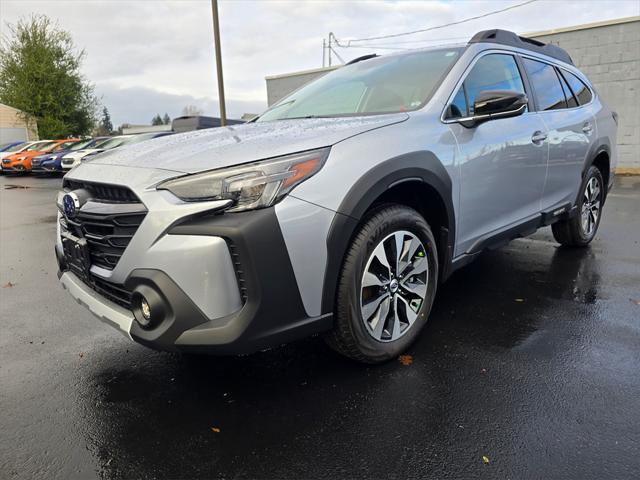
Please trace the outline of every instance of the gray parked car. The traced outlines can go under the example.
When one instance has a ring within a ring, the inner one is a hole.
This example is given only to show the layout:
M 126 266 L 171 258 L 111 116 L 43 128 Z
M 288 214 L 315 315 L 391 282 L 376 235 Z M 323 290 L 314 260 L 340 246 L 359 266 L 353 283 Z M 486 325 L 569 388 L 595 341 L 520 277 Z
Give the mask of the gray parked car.
M 62 284 L 80 304 L 136 341 L 156 349 L 213 353 L 247 353 L 321 332 L 338 352 L 360 361 L 376 364 L 404 352 L 427 322 L 438 284 L 481 252 L 551 224 L 555 238 L 563 245 L 586 246 L 596 234 L 616 163 L 616 118 L 564 50 L 498 30 L 479 32 L 466 44 L 357 59 L 293 93 L 250 123 L 171 136 L 107 152 L 69 171 L 58 198 L 59 224 L 56 246 Z

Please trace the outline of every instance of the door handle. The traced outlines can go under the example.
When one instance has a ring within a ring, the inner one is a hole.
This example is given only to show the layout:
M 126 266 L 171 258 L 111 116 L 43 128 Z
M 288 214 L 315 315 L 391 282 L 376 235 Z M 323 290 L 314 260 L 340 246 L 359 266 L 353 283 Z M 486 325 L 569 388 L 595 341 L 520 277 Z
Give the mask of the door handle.
M 583 132 L 587 134 L 591 133 L 593 129 L 593 127 L 591 123 L 589 122 L 587 122 L 583 125 L 582 130 Z
M 545 140 L 547 139 L 547 134 L 544 133 L 540 131 L 536 131 L 532 136 L 531 141 L 535 144 L 540 144 Z

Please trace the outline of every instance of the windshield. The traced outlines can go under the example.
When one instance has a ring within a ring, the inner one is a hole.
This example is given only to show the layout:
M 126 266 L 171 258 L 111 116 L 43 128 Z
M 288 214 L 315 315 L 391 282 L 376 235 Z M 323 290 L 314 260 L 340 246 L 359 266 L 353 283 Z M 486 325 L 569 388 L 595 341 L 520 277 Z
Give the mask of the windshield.
M 132 137 L 114 137 L 99 145 L 99 148 L 102 149 L 106 150 L 118 147 L 129 142 L 131 138 Z
M 38 142 L 32 145 L 25 150 L 28 151 L 43 151 L 48 149 L 57 144 L 55 143 L 57 142 L 47 141 L 41 141 L 43 142 Z
M 54 152 L 67 149 L 70 146 L 78 142 L 74 140 L 75 141 L 70 141 L 57 144 L 51 151 Z
M 67 147 L 67 150 L 71 151 L 80 150 L 87 147 L 93 140 L 89 139 L 91 140 L 79 141 L 72 144 Z
M 161 136 L 162 135 L 157 133 L 152 133 L 136 134 L 128 143 L 132 144 L 137 143 L 155 138 L 159 136 Z
M 12 146 L 2 151 L 7 152 L 15 152 L 19 151 L 24 148 L 26 146 L 24 142 Z
M 258 118 L 257 122 L 292 118 L 319 117 L 370 114 L 380 114 L 416 110 L 428 101 L 443 77 L 458 58 L 462 48 L 447 48 L 371 59 L 342 67 L 305 86 L 282 100 Z

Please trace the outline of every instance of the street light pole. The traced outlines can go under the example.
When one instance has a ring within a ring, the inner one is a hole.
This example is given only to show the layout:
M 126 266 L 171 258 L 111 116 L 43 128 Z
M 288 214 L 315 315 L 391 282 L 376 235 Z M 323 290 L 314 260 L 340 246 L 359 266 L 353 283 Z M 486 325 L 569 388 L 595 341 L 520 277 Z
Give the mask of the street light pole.
M 213 25 L 214 40 L 216 63 L 218 86 L 218 90 L 220 113 L 220 120 L 221 126 L 226 126 L 226 110 L 224 92 L 224 88 L 222 67 L 221 50 L 219 29 L 218 10 L 218 5 L 217 0 L 211 0 L 212 7 Z

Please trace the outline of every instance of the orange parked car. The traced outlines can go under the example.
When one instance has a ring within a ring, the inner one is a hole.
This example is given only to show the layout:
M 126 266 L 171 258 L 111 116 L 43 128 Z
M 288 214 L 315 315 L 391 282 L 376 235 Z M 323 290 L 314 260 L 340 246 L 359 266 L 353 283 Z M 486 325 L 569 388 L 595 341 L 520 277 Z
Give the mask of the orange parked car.
M 44 140 L 35 143 L 25 150 L 6 157 L 2 161 L 2 171 L 6 173 L 27 173 L 31 171 L 32 167 L 31 162 L 32 158 L 38 155 L 46 153 L 51 153 L 66 148 L 80 139 L 65 139 L 63 140 Z

